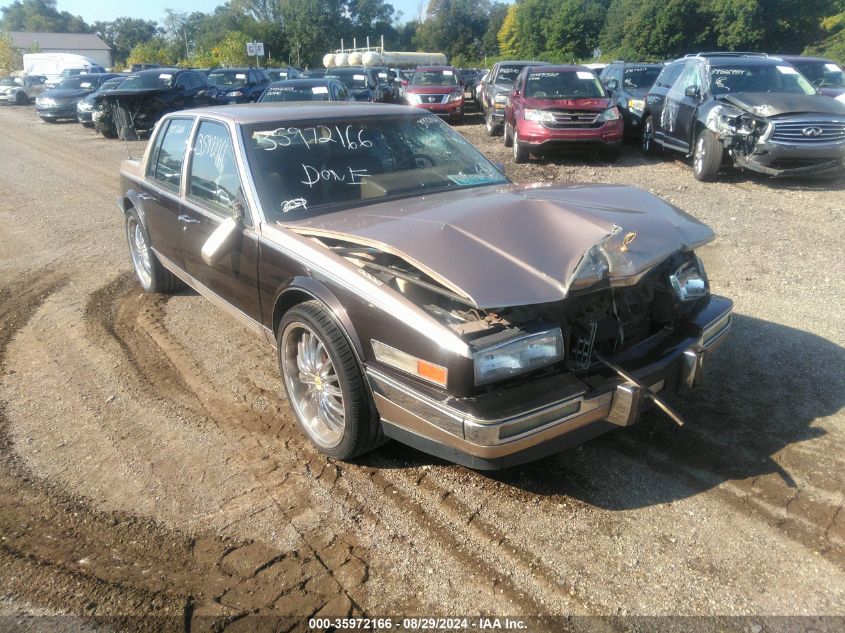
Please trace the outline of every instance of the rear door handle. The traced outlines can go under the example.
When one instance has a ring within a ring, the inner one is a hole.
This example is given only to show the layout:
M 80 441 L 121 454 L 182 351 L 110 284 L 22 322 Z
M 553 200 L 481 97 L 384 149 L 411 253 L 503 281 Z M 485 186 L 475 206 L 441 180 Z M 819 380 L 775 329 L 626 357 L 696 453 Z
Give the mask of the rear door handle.
M 199 223 L 200 221 L 188 215 L 179 215 L 177 219 L 181 222 L 187 224 Z

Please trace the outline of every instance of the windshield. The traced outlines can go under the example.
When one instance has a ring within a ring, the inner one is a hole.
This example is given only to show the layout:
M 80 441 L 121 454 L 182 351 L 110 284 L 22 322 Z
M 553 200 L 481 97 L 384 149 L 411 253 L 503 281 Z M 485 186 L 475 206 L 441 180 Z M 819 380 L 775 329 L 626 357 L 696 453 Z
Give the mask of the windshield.
M 525 66 L 500 66 L 496 78 L 496 83 L 511 84 L 522 70 Z
M 845 88 L 845 74 L 841 68 L 836 64 L 831 62 L 817 61 L 811 61 L 809 62 L 792 62 L 792 65 L 796 67 L 810 82 L 814 86 L 820 88 Z
M 212 86 L 241 86 L 245 84 L 247 80 L 247 73 L 243 70 L 239 71 L 235 70 L 216 70 L 208 74 L 208 83 Z
M 123 80 L 122 76 L 121 78 L 116 78 L 108 80 L 103 83 L 97 91 L 100 92 L 110 90 L 116 88 Z
M 535 71 L 528 74 L 525 92 L 526 97 L 541 99 L 587 98 L 600 98 L 605 96 L 603 88 L 592 71 Z
M 243 135 L 250 167 L 262 205 L 270 221 L 291 221 L 331 212 L 342 207 L 374 203 L 390 199 L 423 195 L 427 193 L 508 182 L 504 175 L 463 137 L 433 115 L 414 113 L 312 121 L 303 121 L 294 127 L 285 122 L 244 126 Z
M 627 68 L 624 71 L 623 83 L 624 87 L 636 89 L 648 89 L 654 84 L 663 67 L 661 66 L 636 66 Z
M 156 72 L 149 73 L 130 75 L 122 82 L 121 89 L 140 89 L 169 88 L 173 80 L 173 74 L 168 72 L 161 73 Z
M 271 85 L 258 101 L 263 102 L 308 101 L 325 101 L 329 100 L 329 91 L 327 86 L 313 85 Z
M 86 75 L 78 75 L 78 76 L 67 78 L 60 82 L 57 88 L 66 89 L 92 89 L 97 87 L 97 79 Z
M 432 70 L 430 71 L 416 71 L 412 76 L 410 84 L 415 85 L 458 85 L 458 79 L 456 74 L 451 70 Z
M 10 77 L 0 78 L 0 86 L 14 86 L 18 85 L 15 80 L 14 78 Z
M 333 77 L 339 80 L 349 89 L 361 89 L 367 87 L 367 75 L 361 70 L 335 70 L 333 69 L 325 74 L 326 77 Z
M 734 65 L 727 65 L 711 68 L 710 73 L 711 90 L 716 95 L 728 94 L 737 92 L 788 93 L 795 94 L 812 95 L 816 92 L 806 79 L 794 68 L 784 63 L 783 65 L 774 64 Z
M 270 76 L 272 80 L 276 81 L 281 80 L 286 80 L 288 77 L 288 70 L 269 69 L 265 71 Z

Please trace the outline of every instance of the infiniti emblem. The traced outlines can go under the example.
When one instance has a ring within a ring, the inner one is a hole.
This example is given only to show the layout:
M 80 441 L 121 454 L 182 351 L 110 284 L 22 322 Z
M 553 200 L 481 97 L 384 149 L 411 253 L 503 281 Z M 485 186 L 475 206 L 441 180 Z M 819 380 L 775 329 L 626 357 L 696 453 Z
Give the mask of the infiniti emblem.
M 807 137 L 820 137 L 823 133 L 823 129 L 819 127 L 807 127 L 802 129 L 802 134 Z

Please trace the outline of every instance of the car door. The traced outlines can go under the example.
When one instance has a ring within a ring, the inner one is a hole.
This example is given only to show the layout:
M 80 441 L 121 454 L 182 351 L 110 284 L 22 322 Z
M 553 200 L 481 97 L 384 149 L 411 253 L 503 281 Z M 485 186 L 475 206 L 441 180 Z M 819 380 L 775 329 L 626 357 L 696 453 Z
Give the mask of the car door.
M 181 207 L 181 192 L 184 160 L 194 121 L 192 117 L 169 119 L 158 132 L 154 141 L 144 180 L 138 193 L 144 215 L 143 220 L 152 248 L 159 254 L 184 270 L 184 264 L 181 254 L 181 240 L 180 235 L 183 225 L 180 221 Z
M 670 64 L 662 71 L 653 87 L 648 93 L 646 99 L 646 106 L 653 119 L 654 135 L 656 140 L 663 143 L 667 128 L 663 124 L 670 122 L 674 125 L 674 118 L 666 115 L 672 114 L 666 106 L 668 93 L 684 68 L 684 63 Z
M 232 137 L 229 126 L 217 121 L 200 118 L 189 155 L 186 195 L 182 207 L 184 222 L 181 238 L 181 251 L 188 274 L 218 297 L 239 310 L 255 321 L 260 319 L 257 278 L 258 252 L 258 238 L 253 229 L 252 215 L 245 207 L 243 221 L 239 224 L 229 246 L 216 263 L 208 264 L 202 257 L 203 246 L 224 221 L 231 217 L 236 203 L 245 205 Z
M 691 140 L 696 113 L 701 102 L 701 93 L 704 88 L 700 62 L 696 61 L 690 61 L 685 65 L 683 70 L 667 94 L 667 104 L 671 104 L 673 120 L 671 124 L 671 129 L 667 130 L 665 141 L 667 145 L 671 145 L 681 151 L 688 152 L 691 148 Z M 694 88 L 694 94 L 687 95 L 687 93 Z

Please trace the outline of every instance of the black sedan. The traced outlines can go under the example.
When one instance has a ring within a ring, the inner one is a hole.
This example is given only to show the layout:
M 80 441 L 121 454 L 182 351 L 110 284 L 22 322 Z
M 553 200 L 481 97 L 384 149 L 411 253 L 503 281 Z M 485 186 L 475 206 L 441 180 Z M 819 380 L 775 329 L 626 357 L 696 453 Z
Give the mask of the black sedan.
M 82 99 L 93 93 L 106 81 L 120 75 L 112 73 L 92 73 L 90 74 L 82 74 L 65 79 L 56 87 L 43 93 L 36 98 L 36 111 L 40 118 L 46 122 L 54 122 L 60 119 L 77 119 L 77 103 Z
M 348 90 L 339 80 L 330 78 L 322 79 L 297 79 L 275 82 L 271 84 L 259 99 L 259 103 L 274 102 L 303 101 L 346 101 L 353 100 Z
M 96 91 L 79 100 L 76 107 L 77 120 L 85 127 L 94 128 L 93 113 L 97 98 L 118 87 L 127 75 L 118 75 L 103 82 Z

